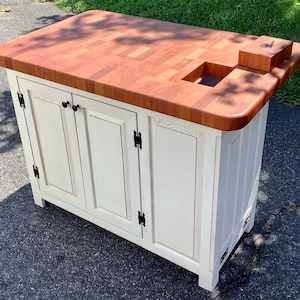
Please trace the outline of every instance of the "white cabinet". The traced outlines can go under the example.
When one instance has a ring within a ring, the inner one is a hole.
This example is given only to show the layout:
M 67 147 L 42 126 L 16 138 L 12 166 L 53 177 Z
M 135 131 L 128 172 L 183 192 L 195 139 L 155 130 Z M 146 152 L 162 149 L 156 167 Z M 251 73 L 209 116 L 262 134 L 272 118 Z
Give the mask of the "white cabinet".
M 218 282 L 220 269 L 244 232 L 251 230 L 254 220 L 257 191 L 268 107 L 267 104 L 246 127 L 236 131 L 226 132 L 200 125 L 58 84 L 13 71 L 7 70 L 34 196 L 35 203 L 41 206 L 48 201 L 127 239 L 199 275 L 199 285 L 211 291 Z

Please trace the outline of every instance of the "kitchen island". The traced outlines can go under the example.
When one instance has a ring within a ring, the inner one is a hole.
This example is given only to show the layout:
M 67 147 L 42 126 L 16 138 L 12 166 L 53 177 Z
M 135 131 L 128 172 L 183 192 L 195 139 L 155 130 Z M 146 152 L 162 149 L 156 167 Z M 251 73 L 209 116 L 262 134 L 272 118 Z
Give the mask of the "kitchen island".
M 217 283 L 220 270 L 244 231 L 250 231 L 254 222 L 256 198 L 269 100 L 300 64 L 300 44 L 267 36 L 258 37 L 153 20 L 102 11 L 88 11 L 0 45 L 0 65 L 6 68 L 29 172 L 35 204 L 43 207 L 46 200 L 127 239 L 199 275 L 199 285 L 211 291 Z

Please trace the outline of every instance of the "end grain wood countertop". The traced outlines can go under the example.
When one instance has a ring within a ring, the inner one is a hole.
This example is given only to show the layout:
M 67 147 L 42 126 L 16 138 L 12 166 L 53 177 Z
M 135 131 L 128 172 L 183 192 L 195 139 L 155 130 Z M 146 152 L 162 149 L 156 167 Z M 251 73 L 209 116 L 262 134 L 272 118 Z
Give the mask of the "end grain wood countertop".
M 263 72 L 238 65 L 239 51 L 254 42 L 259 37 L 178 24 L 96 10 L 82 13 L 0 45 L 0 66 L 100 95 L 221 130 L 233 130 L 242 128 L 249 122 L 295 70 L 300 64 L 300 44 L 294 42 L 291 56 L 269 72 Z M 182 79 L 204 63 L 212 63 L 226 66 L 233 69 L 223 80 L 213 87 L 194 83 Z

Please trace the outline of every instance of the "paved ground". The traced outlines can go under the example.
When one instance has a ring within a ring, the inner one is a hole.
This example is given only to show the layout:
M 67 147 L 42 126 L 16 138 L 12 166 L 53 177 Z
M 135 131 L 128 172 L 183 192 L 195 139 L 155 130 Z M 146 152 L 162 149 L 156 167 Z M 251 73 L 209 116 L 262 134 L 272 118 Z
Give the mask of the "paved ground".
M 300 273 L 299 269 L 300 259 L 300 198 L 300 110 L 271 100 L 258 197 L 256 220 L 253 230 L 242 237 L 237 249 L 221 270 L 219 284 L 213 293 L 207 292 L 197 286 L 197 276 L 106 231 L 51 205 L 44 209 L 36 207 L 33 203 L 30 187 L 8 85 L 4 70 L 0 68 L 0 300 L 19 299 L 112 299 L 219 299 L 299 299 Z M 35 29 L 60 20 L 67 16 L 51 3 L 36 3 L 29 0 L 0 0 L 0 10 L 8 6 L 12 8 L 11 12 L 0 14 L 0 43 Z

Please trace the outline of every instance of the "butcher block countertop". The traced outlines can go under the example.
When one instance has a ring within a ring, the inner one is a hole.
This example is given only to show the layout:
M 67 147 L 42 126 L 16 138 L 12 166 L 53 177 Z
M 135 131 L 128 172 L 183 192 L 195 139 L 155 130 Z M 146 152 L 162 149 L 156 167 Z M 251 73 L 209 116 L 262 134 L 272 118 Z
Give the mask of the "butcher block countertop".
M 0 66 L 100 95 L 221 130 L 234 130 L 242 128 L 249 122 L 295 70 L 300 64 L 300 44 L 267 36 L 259 37 L 159 21 L 97 10 L 85 12 L 0 45 Z

